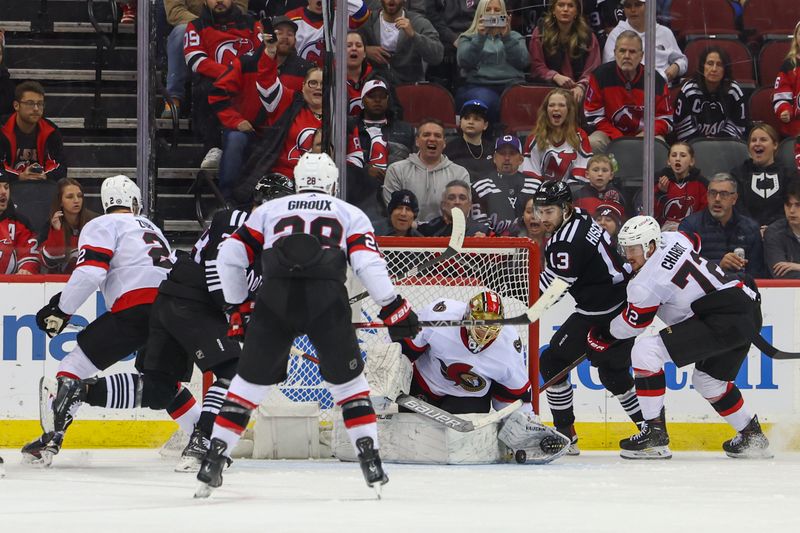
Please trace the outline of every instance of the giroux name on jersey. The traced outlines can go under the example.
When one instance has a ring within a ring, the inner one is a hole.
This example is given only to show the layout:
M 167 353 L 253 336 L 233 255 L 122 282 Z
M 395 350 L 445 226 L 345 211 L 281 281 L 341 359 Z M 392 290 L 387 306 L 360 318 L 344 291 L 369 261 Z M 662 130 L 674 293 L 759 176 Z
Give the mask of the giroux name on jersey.
M 288 202 L 288 210 L 301 209 L 331 211 L 331 200 L 317 199 L 319 200 L 293 200 Z

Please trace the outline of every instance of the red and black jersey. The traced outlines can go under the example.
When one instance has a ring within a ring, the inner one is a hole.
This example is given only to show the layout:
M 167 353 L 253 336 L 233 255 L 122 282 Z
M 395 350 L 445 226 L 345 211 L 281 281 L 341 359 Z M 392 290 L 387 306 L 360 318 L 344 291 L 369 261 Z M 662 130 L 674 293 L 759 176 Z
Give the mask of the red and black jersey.
M 23 270 L 33 274 L 38 274 L 40 269 L 39 257 L 37 247 L 37 239 L 26 218 L 16 213 L 14 207 L 9 200 L 8 206 L 0 215 L 0 274 L 13 274 Z
M 281 81 L 284 86 L 295 91 L 301 91 L 306 74 L 310 68 L 314 67 L 315 64 L 303 59 L 296 54 L 291 54 L 278 66 L 278 70 Z
M 236 129 L 239 124 L 245 120 L 251 123 L 256 130 L 260 130 L 266 122 L 267 114 L 261 103 L 256 86 L 259 66 L 264 60 L 264 48 L 261 44 L 256 50 L 241 57 L 235 57 L 222 74 L 215 80 L 209 93 L 208 100 L 211 107 L 217 115 L 221 123 L 225 128 Z
M 223 24 L 215 23 L 208 8 L 204 7 L 200 17 L 188 23 L 184 37 L 184 53 L 185 61 L 192 71 L 210 78 L 215 79 L 224 73 L 225 69 L 236 57 L 240 57 L 255 50 L 261 42 L 262 27 L 260 22 L 249 15 L 242 13 L 236 9 L 232 10 L 232 20 Z
M 658 177 L 666 175 L 669 179 L 669 185 L 666 193 L 660 193 L 657 189 L 655 209 L 655 217 L 661 225 L 667 222 L 679 222 L 691 214 L 703 211 L 708 206 L 707 191 L 707 181 L 697 168 L 692 168 L 686 178 L 682 182 L 677 181 L 671 168 L 667 167 L 657 174 Z
M 324 62 L 325 47 L 324 40 L 323 15 L 309 11 L 306 7 L 299 7 L 289 11 L 284 14 L 298 26 L 296 33 L 296 49 L 299 56 L 322 67 Z M 347 6 L 349 18 L 348 24 L 351 31 L 357 29 L 367 21 L 371 12 L 362 0 L 347 0 Z
M 79 232 L 76 228 L 70 232 L 68 240 L 64 229 L 55 229 L 52 225 L 48 225 L 48 232 L 45 240 L 40 244 L 40 259 L 42 264 L 48 269 L 50 273 L 69 274 L 75 269 L 78 253 Z
M 361 93 L 364 83 L 369 79 L 373 72 L 373 68 L 370 64 L 365 62 L 365 65 L 358 80 L 347 79 L 348 96 L 349 102 L 348 114 L 352 116 L 359 116 L 363 107 L 361 100 Z
M 790 111 L 790 120 L 789 124 L 781 122 L 781 133 L 787 136 L 792 136 L 800 134 L 800 62 L 796 61 L 797 64 L 793 64 L 787 58 L 782 65 L 775 81 L 775 87 L 773 95 L 773 103 L 775 114 L 778 118 L 784 111 Z
M 41 118 L 37 124 L 36 135 L 36 146 L 35 161 L 39 163 L 47 174 L 49 179 L 57 180 L 66 176 L 67 168 L 66 168 L 62 137 L 56 125 L 46 118 Z M 19 157 L 18 142 L 15 127 L 17 114 L 13 113 L 2 127 L 0 131 L 0 157 L 3 157 L 3 171 L 17 176 L 24 171 L 30 163 L 22 164 Z
M 636 75 L 631 82 L 625 78 L 614 61 L 599 66 L 591 75 L 584 103 L 584 111 L 589 124 L 593 129 L 605 132 L 612 140 L 624 136 L 634 136 L 644 130 L 644 67 L 640 64 Z M 655 134 L 663 136 L 671 132 L 673 125 L 672 110 L 670 105 L 668 87 L 663 77 L 657 73 L 655 88 L 656 92 Z

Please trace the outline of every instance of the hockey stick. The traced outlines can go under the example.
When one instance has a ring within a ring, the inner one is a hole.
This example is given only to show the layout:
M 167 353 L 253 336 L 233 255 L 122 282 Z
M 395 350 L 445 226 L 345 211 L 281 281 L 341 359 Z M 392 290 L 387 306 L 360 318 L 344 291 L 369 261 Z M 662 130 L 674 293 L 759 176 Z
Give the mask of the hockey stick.
M 543 392 L 556 383 L 560 382 L 563 378 L 569 374 L 570 372 L 587 358 L 587 354 L 585 353 L 578 358 L 546 382 L 540 387 L 539 392 Z
M 453 227 L 450 240 L 447 247 L 443 253 L 419 265 L 408 270 L 398 277 L 396 281 L 401 281 L 407 278 L 413 277 L 433 266 L 456 255 L 461 252 L 465 235 L 465 218 L 463 212 L 457 208 L 452 211 Z M 354 296 L 349 299 L 349 304 L 352 305 L 366 298 L 369 294 L 366 290 Z
M 773 359 L 782 360 L 800 359 L 800 352 L 791 352 L 783 351 L 773 346 L 759 334 L 752 339 L 752 343 L 760 350 L 769 357 Z
M 564 292 L 568 289 L 569 285 L 557 277 L 539 298 L 525 313 L 511 318 L 478 320 L 479 319 L 464 319 L 442 320 L 419 321 L 419 327 L 467 327 L 501 325 L 521 325 L 530 324 L 538 321 L 542 314 L 559 300 Z M 355 328 L 377 328 L 388 327 L 383 322 L 352 323 Z

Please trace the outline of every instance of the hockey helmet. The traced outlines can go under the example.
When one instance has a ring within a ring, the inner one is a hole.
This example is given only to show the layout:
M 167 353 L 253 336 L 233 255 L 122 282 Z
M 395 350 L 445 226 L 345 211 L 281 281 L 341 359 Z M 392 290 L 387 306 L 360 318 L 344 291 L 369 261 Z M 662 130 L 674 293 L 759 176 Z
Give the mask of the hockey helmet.
M 544 206 L 555 205 L 563 208 L 565 203 L 571 203 L 573 200 L 570 188 L 568 184 L 562 181 L 545 181 L 535 193 L 533 198 L 535 206 Z
M 124 175 L 116 175 L 105 179 L 101 186 L 101 199 L 104 211 L 107 213 L 110 208 L 119 207 L 129 208 L 135 215 L 139 214 L 141 206 L 141 193 L 139 188 L 134 181 Z
M 504 318 L 504 310 L 501 298 L 497 293 L 491 290 L 484 290 L 471 298 L 468 303 L 465 319 L 480 320 L 491 320 Z M 470 337 L 480 348 L 494 340 L 500 333 L 502 325 L 488 325 L 486 326 L 471 326 L 466 328 Z
M 334 196 L 336 186 L 339 176 L 339 171 L 334 161 L 328 154 L 322 153 L 313 153 L 307 152 L 301 156 L 294 170 L 295 185 L 297 193 L 308 191 L 317 191 Z
M 285 175 L 278 173 L 271 173 L 260 178 L 256 184 L 254 191 L 254 203 L 259 205 L 273 199 L 295 194 L 295 187 L 293 181 Z
M 630 218 L 622 227 L 617 237 L 618 243 L 621 247 L 625 248 L 638 245 L 642 247 L 645 261 L 649 258 L 649 244 L 654 241 L 656 249 L 661 245 L 661 229 L 659 224 L 653 217 L 641 215 Z

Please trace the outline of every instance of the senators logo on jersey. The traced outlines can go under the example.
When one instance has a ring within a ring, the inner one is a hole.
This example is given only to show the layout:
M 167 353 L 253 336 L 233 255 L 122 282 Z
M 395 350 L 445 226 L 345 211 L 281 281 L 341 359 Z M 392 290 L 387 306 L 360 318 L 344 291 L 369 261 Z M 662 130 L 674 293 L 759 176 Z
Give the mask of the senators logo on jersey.
M 482 377 L 472 372 L 472 366 L 464 363 L 455 363 L 448 366 L 443 363 L 445 362 L 440 361 L 440 367 L 443 377 L 451 381 L 457 386 L 468 392 L 477 392 L 483 390 L 487 384 L 486 380 Z

